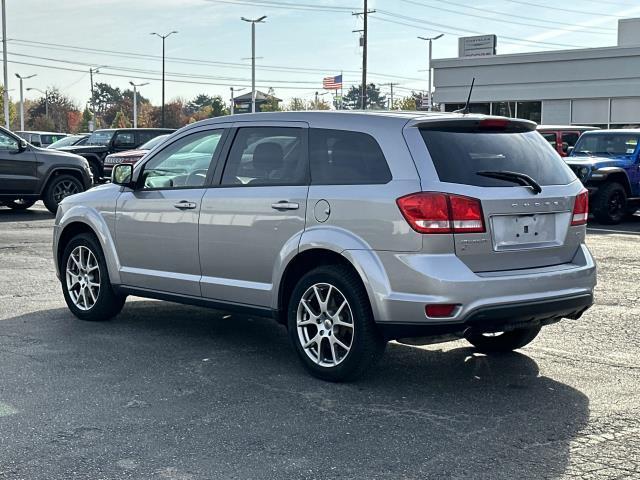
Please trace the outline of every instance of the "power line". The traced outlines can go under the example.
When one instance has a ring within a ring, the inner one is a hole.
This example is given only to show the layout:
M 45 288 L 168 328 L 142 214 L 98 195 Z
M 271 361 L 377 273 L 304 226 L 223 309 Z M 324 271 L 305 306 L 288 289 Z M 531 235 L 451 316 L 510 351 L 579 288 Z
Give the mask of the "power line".
M 93 48 L 89 47 L 81 47 L 65 44 L 32 41 L 12 38 L 7 41 L 14 45 L 32 48 L 43 48 L 66 51 L 97 54 L 108 56 L 136 59 L 144 59 L 157 61 L 161 61 L 161 56 L 155 55 Z M 328 70 L 341 71 L 348 73 L 360 74 L 360 70 L 348 70 L 337 68 L 288 67 L 284 66 L 257 64 L 261 69 L 276 72 L 292 72 L 304 74 L 316 73 L 325 74 Z M 176 57 L 166 57 L 166 59 L 176 63 L 204 66 L 214 66 L 224 68 L 246 69 L 250 66 L 249 64 L 233 62 L 226 62 Z M 419 78 L 375 72 L 368 72 L 374 76 L 403 80 L 422 81 Z
M 596 16 L 602 16 L 616 18 L 622 18 L 621 16 L 617 15 L 600 12 L 587 11 L 583 11 L 570 9 L 561 8 L 556 5 L 545 5 L 537 4 L 533 2 L 524 1 L 520 0 L 504 0 L 511 3 L 512 3 L 539 8 L 552 9 L 555 11 L 559 11 L 571 13 L 576 14 Z
M 414 0 L 400 0 L 406 3 L 436 10 L 448 12 L 466 17 L 478 18 L 496 22 L 504 22 L 501 19 L 490 16 L 467 13 L 458 10 L 454 10 L 439 6 L 428 5 Z M 432 0 L 441 3 L 458 6 L 472 10 L 487 13 L 491 13 L 503 17 L 522 19 L 529 20 L 534 20 L 530 17 L 504 13 L 498 11 L 485 8 L 479 8 L 454 2 L 447 0 Z M 549 20 L 540 20 L 548 25 L 540 25 L 524 22 L 509 20 L 511 24 L 527 26 L 549 30 L 548 24 L 560 25 L 566 27 L 568 23 Z M 604 27 L 590 27 L 590 34 L 609 35 L 615 33 L 615 29 Z M 574 31 L 564 28 L 554 28 L 557 30 L 569 32 Z M 593 29 L 605 30 L 603 31 L 593 31 Z

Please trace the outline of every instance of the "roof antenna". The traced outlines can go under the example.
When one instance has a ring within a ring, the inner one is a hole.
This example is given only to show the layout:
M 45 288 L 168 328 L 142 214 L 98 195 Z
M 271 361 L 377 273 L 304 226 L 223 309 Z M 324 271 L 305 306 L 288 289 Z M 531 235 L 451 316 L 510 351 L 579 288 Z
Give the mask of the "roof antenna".
M 470 113 L 469 108 L 470 110 L 470 100 L 474 85 L 475 81 L 475 77 L 473 77 L 471 85 L 469 91 L 467 100 L 465 106 L 461 109 L 456 110 L 452 113 L 457 113 L 466 114 Z

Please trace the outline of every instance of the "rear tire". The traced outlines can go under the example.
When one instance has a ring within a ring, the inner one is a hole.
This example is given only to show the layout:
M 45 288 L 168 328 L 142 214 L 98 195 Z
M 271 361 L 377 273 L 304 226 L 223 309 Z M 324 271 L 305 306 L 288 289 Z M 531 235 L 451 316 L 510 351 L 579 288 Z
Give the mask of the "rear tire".
M 75 177 L 71 175 L 60 175 L 53 178 L 48 184 L 43 196 L 43 201 L 47 209 L 52 213 L 56 213 L 59 203 L 68 196 L 84 191 L 82 183 Z
M 328 265 L 311 270 L 300 279 L 294 289 L 288 305 L 288 333 L 294 348 L 307 371 L 313 376 L 327 381 L 338 382 L 355 380 L 375 365 L 383 353 L 387 343 L 378 330 L 374 322 L 369 299 L 358 275 L 346 266 L 340 265 Z
M 68 307 L 73 314 L 81 320 L 92 321 L 103 321 L 111 319 L 121 311 L 126 300 L 126 296 L 116 294 L 110 282 L 106 264 L 100 244 L 94 235 L 85 233 L 75 236 L 66 246 L 60 263 L 61 281 L 64 297 Z
M 536 327 L 522 328 L 497 334 L 483 334 L 471 335 L 466 338 L 477 350 L 483 353 L 492 353 L 509 352 L 525 346 L 534 340 L 542 328 L 536 325 Z
M 7 200 L 0 202 L 2 204 L 14 210 L 25 210 L 29 208 L 35 204 L 35 201 L 23 199 L 18 199 L 14 200 Z
M 593 202 L 593 212 L 596 219 L 599 223 L 606 224 L 618 224 L 623 220 L 627 212 L 627 197 L 626 192 L 623 186 L 616 182 L 613 182 L 604 184 L 597 193 Z

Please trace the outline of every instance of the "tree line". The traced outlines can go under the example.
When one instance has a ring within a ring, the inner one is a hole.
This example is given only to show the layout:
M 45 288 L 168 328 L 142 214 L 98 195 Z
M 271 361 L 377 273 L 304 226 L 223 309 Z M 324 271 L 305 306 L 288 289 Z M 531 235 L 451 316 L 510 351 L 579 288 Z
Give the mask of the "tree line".
M 25 100 L 24 108 L 25 116 L 25 129 L 30 130 L 52 131 L 73 133 L 89 131 L 89 121 L 94 120 L 94 128 L 126 128 L 132 126 L 133 110 L 133 91 L 98 82 L 94 84 L 93 94 L 83 110 L 77 103 L 54 87 L 48 89 L 46 94 L 35 100 Z M 221 96 L 202 93 L 189 100 L 177 97 L 165 104 L 165 126 L 169 128 L 179 128 L 189 123 L 205 119 L 229 114 L 229 104 Z M 272 100 L 262 105 L 262 111 L 277 111 L 328 110 L 332 108 L 359 109 L 361 105 L 360 87 L 352 86 L 342 98 L 318 96 L 310 100 L 299 97 L 291 98 L 284 106 L 277 101 L 273 89 L 269 89 Z M 394 99 L 394 105 L 389 105 L 389 100 L 374 83 L 367 85 L 367 109 L 387 109 L 416 110 L 420 102 L 421 95 L 413 92 L 410 96 Z M 161 123 L 161 107 L 151 104 L 150 100 L 137 92 L 138 109 L 138 127 L 159 127 Z M 10 101 L 10 123 L 12 131 L 20 129 L 19 102 Z M 0 85 L 0 118 L 4 126 L 3 91 Z

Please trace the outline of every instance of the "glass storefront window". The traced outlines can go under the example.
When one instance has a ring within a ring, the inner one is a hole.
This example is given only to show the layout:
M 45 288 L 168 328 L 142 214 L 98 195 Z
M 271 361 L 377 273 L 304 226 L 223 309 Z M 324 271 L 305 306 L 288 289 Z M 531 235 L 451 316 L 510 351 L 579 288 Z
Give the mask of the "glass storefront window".
M 541 118 L 542 102 L 517 102 L 517 110 L 516 114 L 518 118 L 521 118 L 533 121 L 537 123 L 541 123 Z
M 508 117 L 515 117 L 516 113 L 516 106 L 515 102 L 504 101 L 506 102 L 496 102 L 492 103 L 492 114 L 494 115 Z

